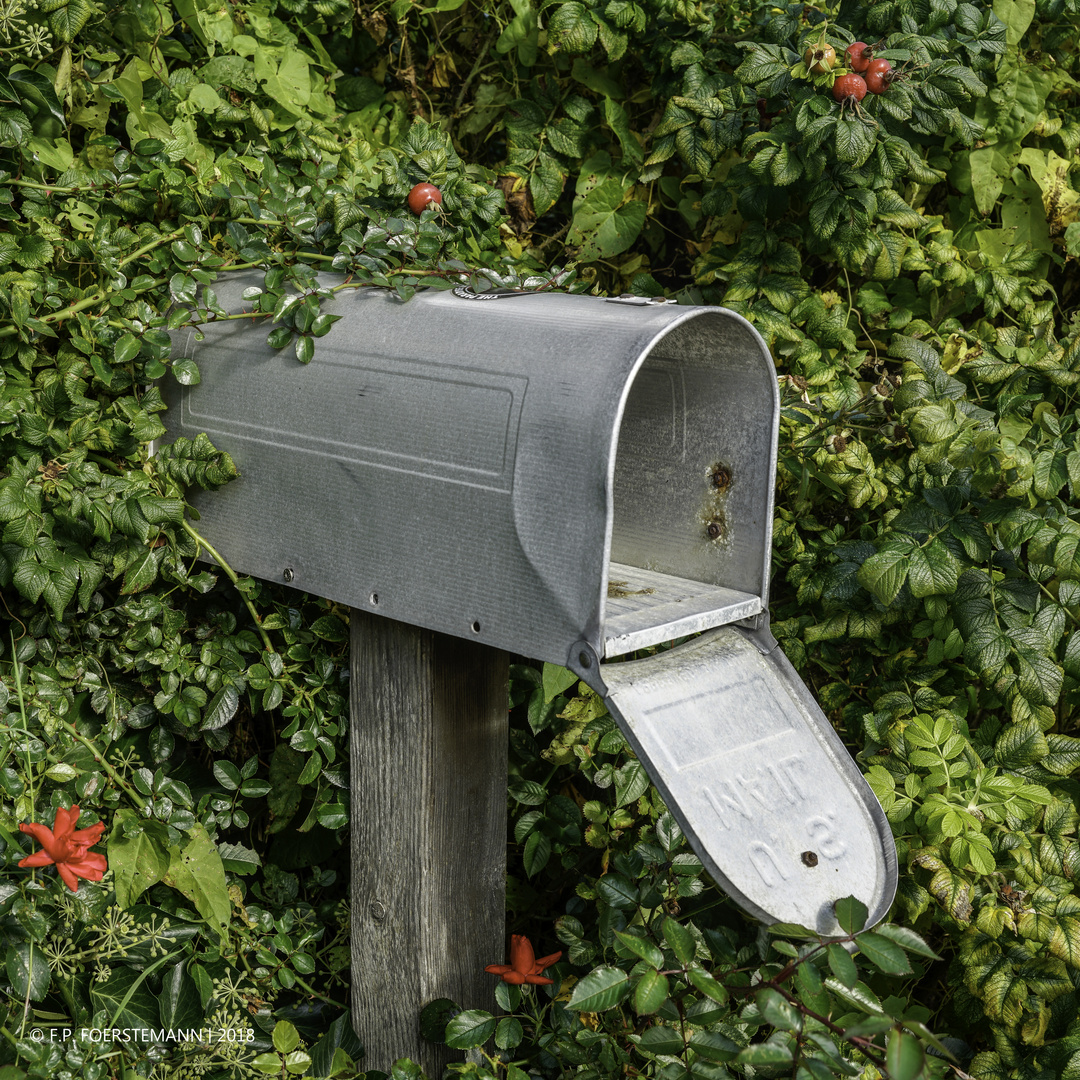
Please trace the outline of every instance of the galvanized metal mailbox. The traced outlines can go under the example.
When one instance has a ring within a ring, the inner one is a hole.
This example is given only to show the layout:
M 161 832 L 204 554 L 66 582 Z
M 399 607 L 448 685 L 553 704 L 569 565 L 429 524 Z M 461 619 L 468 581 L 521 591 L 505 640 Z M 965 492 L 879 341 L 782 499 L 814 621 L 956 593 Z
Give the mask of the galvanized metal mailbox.
M 885 815 L 840 740 L 767 631 L 767 600 L 779 405 L 775 371 L 768 349 L 748 321 L 722 308 L 544 293 L 475 293 L 423 291 L 406 304 L 377 289 L 342 290 L 327 309 L 341 316 L 307 367 L 265 345 L 266 325 L 234 321 L 176 334 L 174 354 L 199 361 L 201 386 L 173 389 L 166 421 L 172 436 L 206 433 L 236 460 L 242 479 L 197 501 L 201 530 L 240 570 L 409 623 L 567 666 L 601 693 L 712 876 L 739 904 L 761 920 L 801 923 L 824 934 L 839 933 L 832 903 L 852 893 L 868 905 L 871 921 L 884 917 L 896 888 L 896 854 Z M 258 275 L 236 275 L 217 287 L 224 308 L 240 311 L 242 290 L 262 281 Z M 709 633 L 642 659 L 614 659 L 706 629 Z

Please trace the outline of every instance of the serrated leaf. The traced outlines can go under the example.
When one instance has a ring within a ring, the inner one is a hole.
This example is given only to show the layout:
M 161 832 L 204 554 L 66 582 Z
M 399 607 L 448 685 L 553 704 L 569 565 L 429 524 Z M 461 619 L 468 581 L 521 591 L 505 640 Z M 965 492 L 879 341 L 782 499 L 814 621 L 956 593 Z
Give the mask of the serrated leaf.
M 875 933 L 893 941 L 907 951 L 934 960 L 943 960 L 923 939 L 919 934 L 909 928 L 890 923 L 883 923 L 875 928 Z
M 528 876 L 533 877 L 547 864 L 551 853 L 551 843 L 548 837 L 538 830 L 534 830 L 528 837 L 525 843 L 523 854 L 523 862 Z
M 572 53 L 583 53 L 588 51 L 595 41 L 598 33 L 598 27 L 585 6 L 575 0 L 561 4 L 549 19 L 547 24 L 548 40 L 552 47 Z
M 853 896 L 849 896 L 838 900 L 834 903 L 834 910 L 838 923 L 845 932 L 852 934 L 859 932 L 865 926 L 868 915 L 868 910 L 865 904 Z
M 724 985 L 703 969 L 699 967 L 694 966 L 689 968 L 687 975 L 692 985 L 700 992 L 713 1001 L 719 1004 L 725 1004 L 728 999 L 728 992 Z
M 916 547 L 911 551 L 908 566 L 908 581 L 913 595 L 920 598 L 937 594 L 949 594 L 954 593 L 962 567 L 956 558 L 939 539 L 935 538 L 925 547 Z
M 875 143 L 875 133 L 873 128 L 860 118 L 848 116 L 836 123 L 835 147 L 838 160 L 846 164 L 858 167 L 865 163 L 873 151 Z
M 886 1063 L 890 1080 L 915 1080 L 922 1070 L 925 1058 L 924 1050 L 918 1039 L 906 1032 L 893 1029 L 889 1034 L 886 1051 Z
M 668 916 L 664 918 L 663 931 L 665 939 L 681 964 L 688 965 L 693 961 L 696 949 L 696 944 L 693 936 L 689 930 L 672 917 Z
M 654 968 L 650 968 L 642 975 L 634 989 L 633 1001 L 635 1011 L 640 1015 L 648 1015 L 656 1012 L 667 999 L 669 994 L 669 983 L 667 977 Z
M 771 1042 L 765 1042 L 751 1045 L 741 1050 L 735 1060 L 741 1064 L 757 1067 L 773 1067 L 789 1065 L 793 1059 L 792 1053 L 786 1046 Z
M 563 666 L 545 662 L 543 666 L 542 684 L 545 702 L 549 702 L 562 693 L 574 686 L 578 681 L 578 676 Z
M 20 941 L 7 948 L 6 974 L 15 998 L 24 1000 L 41 1001 L 46 996 L 51 980 L 50 968 L 39 943 Z
M 523 1036 L 523 1029 L 520 1021 L 515 1017 L 505 1017 L 499 1020 L 494 1036 L 496 1045 L 501 1049 L 509 1049 L 519 1045 Z
M 627 973 L 617 968 L 605 965 L 596 968 L 576 984 L 567 1007 L 582 1012 L 602 1012 L 619 1003 L 625 996 L 629 986 Z
M 797 1008 L 788 1001 L 776 990 L 770 988 L 757 993 L 756 1000 L 759 1010 L 766 1021 L 773 1026 L 781 1030 L 795 1032 L 801 1027 L 801 1016 Z
M 828 945 L 827 950 L 827 957 L 830 969 L 838 981 L 846 987 L 851 988 L 856 984 L 858 977 L 858 972 L 856 964 L 853 958 L 843 946 L 835 942 Z
M 239 690 L 233 685 L 229 684 L 222 687 L 214 696 L 204 710 L 200 731 L 217 730 L 226 725 L 235 714 L 239 705 L 240 697 Z
M 623 931 L 616 931 L 615 935 L 625 948 L 654 968 L 659 968 L 663 966 L 663 953 L 654 943 L 645 938 Z
M 655 1055 L 675 1055 L 683 1053 L 685 1049 L 685 1044 L 682 1036 L 672 1028 L 662 1024 L 658 1024 L 647 1029 L 642 1034 L 638 1044 L 639 1048 Z
M 446 1045 L 453 1049 L 469 1049 L 482 1045 L 496 1032 L 497 1020 L 489 1013 L 483 1010 L 468 1010 L 455 1015 L 446 1026 Z
M 880 970 L 888 974 L 910 974 L 912 969 L 909 960 L 900 946 L 885 936 L 872 932 L 865 932 L 858 935 L 856 942 L 862 955 Z
M 889 543 L 862 563 L 856 575 L 860 584 L 871 592 L 886 606 L 890 605 L 895 599 L 907 578 L 912 547 L 911 542 L 898 541 Z

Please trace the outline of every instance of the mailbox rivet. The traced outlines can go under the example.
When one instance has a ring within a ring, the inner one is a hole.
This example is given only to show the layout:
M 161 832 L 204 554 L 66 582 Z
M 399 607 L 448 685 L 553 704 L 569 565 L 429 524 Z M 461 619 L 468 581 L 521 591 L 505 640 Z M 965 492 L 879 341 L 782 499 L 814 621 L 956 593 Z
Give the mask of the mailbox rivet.
M 478 620 L 474 620 L 471 624 L 471 629 L 473 633 L 479 633 L 481 629 L 481 625 Z
M 379 594 L 373 591 L 370 595 L 370 601 L 372 605 L 377 606 L 379 603 Z
M 385 906 L 382 902 L 376 900 L 370 906 L 369 910 L 372 917 L 377 921 L 384 921 L 388 913 Z
M 706 531 L 710 539 L 716 540 L 722 538 L 724 531 L 723 524 L 713 521 L 708 523 Z
M 283 574 L 283 578 L 285 582 L 292 582 L 294 578 L 294 571 L 290 568 L 285 568 Z
M 804 851 L 801 855 L 801 860 L 806 867 L 813 867 L 817 865 L 819 860 L 817 854 L 812 851 Z
M 591 665 L 591 658 L 588 653 L 583 650 L 579 654 L 578 660 L 582 668 L 589 668 Z

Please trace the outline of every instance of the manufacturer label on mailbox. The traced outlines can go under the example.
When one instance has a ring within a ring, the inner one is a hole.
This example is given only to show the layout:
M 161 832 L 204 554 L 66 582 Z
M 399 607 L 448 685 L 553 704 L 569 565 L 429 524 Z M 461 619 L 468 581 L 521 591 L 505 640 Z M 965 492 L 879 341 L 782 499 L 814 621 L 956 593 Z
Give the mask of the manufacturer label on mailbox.
M 826 936 L 843 934 L 832 910 L 836 900 L 853 894 L 868 906 L 871 923 L 884 917 L 892 901 L 897 879 L 895 847 L 885 814 L 835 732 L 778 647 L 766 655 L 737 628 L 726 627 L 648 659 L 602 665 L 607 703 L 710 873 L 738 904 L 763 921 L 798 923 Z

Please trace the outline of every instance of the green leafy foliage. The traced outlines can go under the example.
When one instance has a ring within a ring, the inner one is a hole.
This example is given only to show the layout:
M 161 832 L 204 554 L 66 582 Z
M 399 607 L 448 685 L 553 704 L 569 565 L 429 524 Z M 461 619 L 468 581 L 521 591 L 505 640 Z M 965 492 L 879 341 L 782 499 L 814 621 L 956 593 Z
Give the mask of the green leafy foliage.
M 915 1080 L 957 1067 L 980 1080 L 1075 1072 L 1080 913 L 1076 895 L 1080 569 L 1077 285 L 1080 12 L 1072 0 L 711 5 L 689 0 L 488 0 L 356 6 L 337 0 L 244 0 L 234 5 L 0 1 L 0 586 L 10 631 L 0 643 L 0 902 L 5 1080 L 57 1074 L 56 1049 L 21 1038 L 32 1009 L 85 1026 L 237 1023 L 239 1043 L 166 1048 L 177 1074 L 351 1076 L 363 1052 L 342 1011 L 349 966 L 342 859 L 348 822 L 344 609 L 230 573 L 226 551 L 209 563 L 187 496 L 237 482 L 235 464 L 205 436 L 163 445 L 161 379 L 197 386 L 198 366 L 172 357 L 172 337 L 227 318 L 251 319 L 302 365 L 334 329 L 316 269 L 407 299 L 420 287 L 568 287 L 723 304 L 750 319 L 772 347 L 783 397 L 771 604 L 774 631 L 861 762 L 896 834 L 902 881 L 890 922 L 868 928 L 857 900 L 838 905 L 844 940 L 826 943 L 795 926 L 759 934 L 716 891 L 600 699 L 559 666 L 512 671 L 510 922 L 540 942 L 557 935 L 565 951 L 550 988 L 497 987 L 491 1011 L 444 1006 L 425 1034 L 475 1053 L 454 1071 L 510 1080 L 562 1076 L 880 1075 Z M 29 849 L 16 826 L 74 804 L 106 826 L 107 878 L 61 893 L 53 872 L 17 868 Z M 802 61 L 808 42 L 845 46 L 871 41 L 898 76 L 855 108 L 832 99 L 836 69 L 813 75 Z M 74 1076 L 150 1075 L 166 1050 L 110 1042 L 79 1045 L 63 1066 Z M 264 275 L 240 317 L 220 308 L 213 285 L 223 271 L 258 267 Z M 414 216 L 404 200 L 418 181 L 438 184 L 444 203 Z

